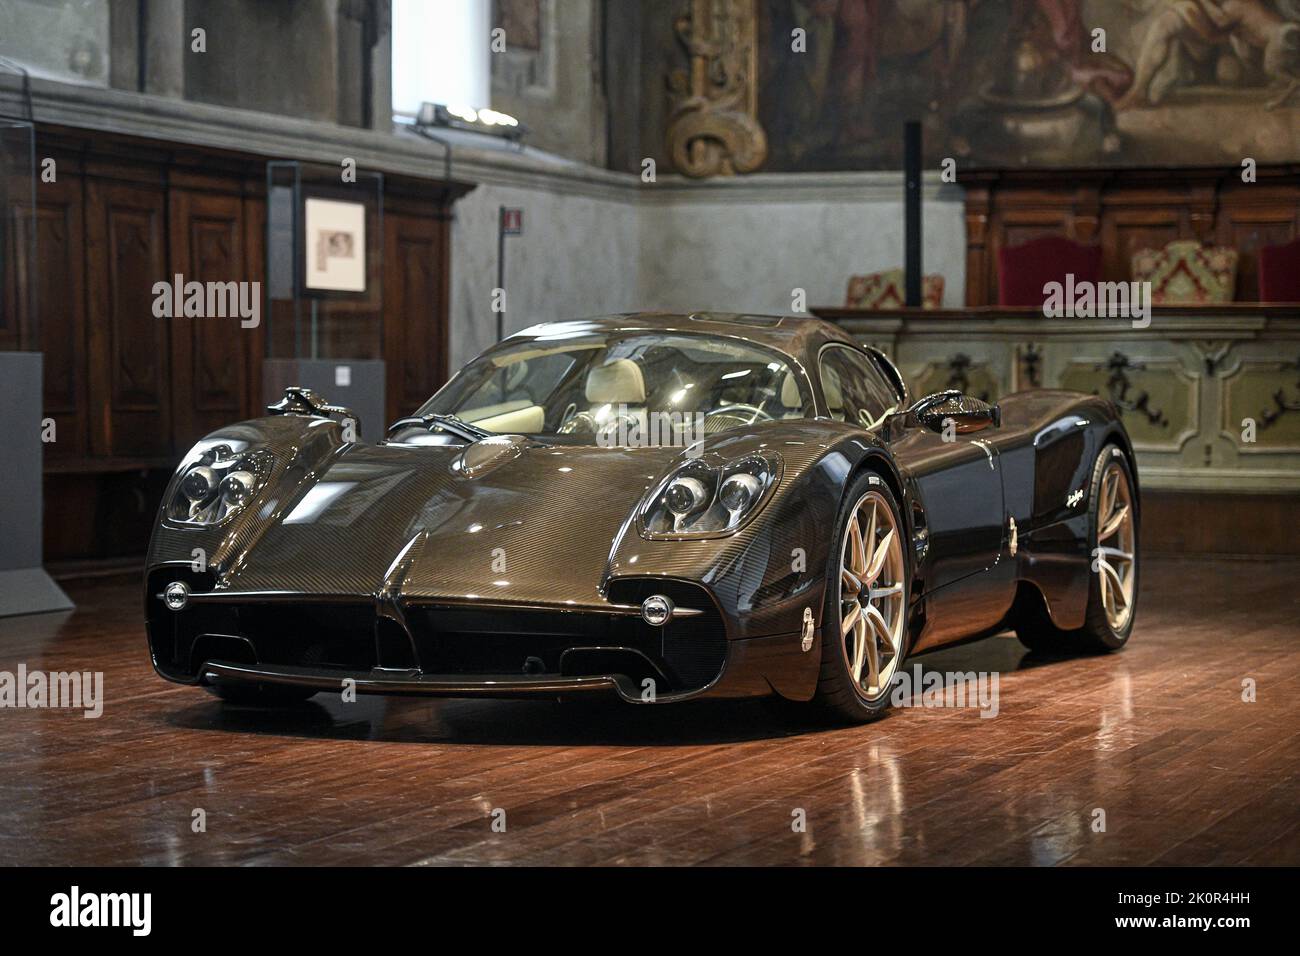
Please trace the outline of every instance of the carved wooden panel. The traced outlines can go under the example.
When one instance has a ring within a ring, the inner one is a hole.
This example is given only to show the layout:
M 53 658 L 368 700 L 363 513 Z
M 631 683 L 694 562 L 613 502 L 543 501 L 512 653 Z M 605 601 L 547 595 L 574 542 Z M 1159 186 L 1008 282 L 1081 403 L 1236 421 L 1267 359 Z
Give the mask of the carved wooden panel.
M 171 455 L 170 326 L 153 316 L 153 283 L 167 276 L 165 193 L 161 189 L 91 179 L 86 187 L 87 270 L 91 409 L 94 416 L 90 432 L 91 451 L 99 456 L 166 458 Z
M 1242 301 L 1258 300 L 1258 251 L 1261 247 L 1287 243 L 1296 236 L 1296 209 L 1283 203 L 1278 205 L 1253 205 L 1224 209 L 1216 240 L 1220 244 L 1229 246 L 1239 251 L 1236 298 Z
M 196 317 L 175 316 L 160 320 L 171 328 L 174 447 L 181 450 L 217 427 L 245 417 L 248 386 L 251 328 L 243 328 L 239 314 Z M 198 193 L 173 189 L 169 196 L 170 242 L 170 272 L 182 274 L 184 282 L 249 283 L 244 247 L 243 203 L 238 196 Z M 255 307 L 260 321 L 261 295 L 259 288 Z
M 1184 237 L 1179 211 L 1165 208 L 1149 209 L 1125 209 L 1115 211 L 1104 219 L 1101 232 L 1103 278 L 1122 281 L 1130 279 L 1133 254 L 1144 248 L 1161 248 L 1170 242 Z
M 54 183 L 43 183 L 38 187 L 35 232 L 39 252 L 36 293 L 37 310 L 44 361 L 44 415 L 55 420 L 56 440 L 44 446 L 46 461 L 85 457 L 89 447 L 87 356 L 83 203 L 82 180 L 64 171 Z

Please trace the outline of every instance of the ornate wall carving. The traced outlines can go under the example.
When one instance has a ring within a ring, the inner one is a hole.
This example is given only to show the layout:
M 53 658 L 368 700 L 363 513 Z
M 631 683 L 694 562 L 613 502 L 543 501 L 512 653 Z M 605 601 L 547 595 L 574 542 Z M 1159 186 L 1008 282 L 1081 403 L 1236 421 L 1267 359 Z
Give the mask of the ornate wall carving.
M 759 168 L 767 157 L 767 138 L 757 118 L 756 17 L 754 0 L 692 0 L 690 14 L 677 18 L 673 27 L 689 58 L 689 70 L 672 72 L 668 81 L 675 100 L 666 131 L 666 146 L 674 168 L 687 176 L 698 177 L 751 172 Z

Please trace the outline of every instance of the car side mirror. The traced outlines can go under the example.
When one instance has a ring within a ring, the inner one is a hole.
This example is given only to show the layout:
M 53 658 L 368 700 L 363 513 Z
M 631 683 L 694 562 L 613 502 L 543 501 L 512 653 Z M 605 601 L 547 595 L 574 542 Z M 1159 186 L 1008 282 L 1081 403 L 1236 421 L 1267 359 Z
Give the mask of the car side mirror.
M 1001 423 L 1000 407 L 966 395 L 956 389 L 949 389 L 927 395 L 917 400 L 906 412 L 908 423 L 925 427 L 942 434 L 948 421 L 952 422 L 956 433 L 963 434 L 981 431 L 991 426 L 999 427 Z

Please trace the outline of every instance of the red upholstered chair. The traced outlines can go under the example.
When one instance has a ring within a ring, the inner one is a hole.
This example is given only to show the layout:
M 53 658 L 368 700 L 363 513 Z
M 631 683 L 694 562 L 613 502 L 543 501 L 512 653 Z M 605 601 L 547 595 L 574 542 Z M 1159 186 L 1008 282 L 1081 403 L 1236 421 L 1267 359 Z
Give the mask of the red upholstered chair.
M 1286 244 L 1264 247 L 1259 250 L 1258 270 L 1259 300 L 1265 302 L 1300 302 L 1300 238 Z
M 1049 282 L 1065 282 L 1066 274 L 1073 274 L 1076 283 L 1086 281 L 1096 283 L 1101 279 L 1101 248 L 1097 246 L 1086 246 L 1059 236 L 1044 236 L 1018 246 L 1000 248 L 998 254 L 998 282 L 999 304 L 1005 306 L 1042 306 L 1045 298 L 1042 287 Z

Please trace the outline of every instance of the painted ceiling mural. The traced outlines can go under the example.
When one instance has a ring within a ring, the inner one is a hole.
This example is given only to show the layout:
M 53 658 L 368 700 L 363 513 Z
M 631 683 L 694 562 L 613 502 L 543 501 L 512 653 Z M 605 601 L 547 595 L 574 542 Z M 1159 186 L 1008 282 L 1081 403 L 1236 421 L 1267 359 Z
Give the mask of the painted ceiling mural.
M 902 123 L 909 118 L 924 121 L 927 164 L 952 156 L 960 165 L 1003 166 L 1239 165 L 1247 156 L 1261 163 L 1300 161 L 1300 0 L 754 0 L 756 48 L 757 115 L 767 139 L 767 171 L 898 168 L 902 160 Z M 801 29 L 806 51 L 792 50 Z

